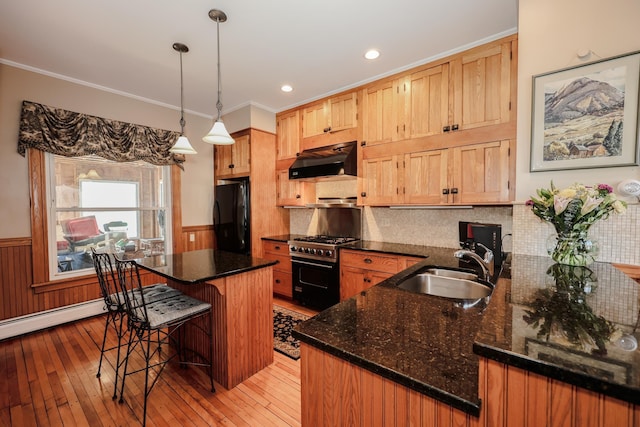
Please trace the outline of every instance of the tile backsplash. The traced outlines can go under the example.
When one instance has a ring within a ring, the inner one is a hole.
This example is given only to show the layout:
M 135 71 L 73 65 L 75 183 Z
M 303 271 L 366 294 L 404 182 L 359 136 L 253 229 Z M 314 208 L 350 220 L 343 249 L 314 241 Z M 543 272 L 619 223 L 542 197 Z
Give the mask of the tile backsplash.
M 476 207 L 469 209 L 399 209 L 366 207 L 362 209 L 363 239 L 367 240 L 455 248 L 459 247 L 458 234 L 458 221 L 470 221 L 497 224 L 502 224 L 503 249 L 508 252 L 533 255 L 547 256 L 546 245 L 548 237 L 554 233 L 554 228 L 531 213 L 531 209 L 523 204 L 518 204 L 513 206 L 501 207 Z M 621 215 L 611 215 L 608 220 L 601 221 L 592 226 L 589 234 L 599 245 L 598 261 L 640 265 L 640 204 L 629 204 L 627 211 Z M 314 209 L 291 209 L 290 233 L 307 235 L 316 234 L 317 216 Z

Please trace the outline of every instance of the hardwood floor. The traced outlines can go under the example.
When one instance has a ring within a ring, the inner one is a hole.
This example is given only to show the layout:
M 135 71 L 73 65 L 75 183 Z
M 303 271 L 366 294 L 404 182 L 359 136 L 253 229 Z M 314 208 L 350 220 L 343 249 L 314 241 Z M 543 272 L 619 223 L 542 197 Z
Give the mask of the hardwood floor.
M 104 316 L 98 316 L 0 342 L 0 426 L 126 426 L 140 424 L 142 415 L 144 374 L 136 374 L 127 379 L 124 404 L 112 399 L 114 375 L 115 351 L 107 352 L 100 378 L 96 378 L 100 344 L 104 326 Z M 299 426 L 301 422 L 300 397 L 300 363 L 274 351 L 274 363 L 229 391 L 216 383 L 216 393 L 211 393 L 207 375 L 204 370 L 193 368 L 182 369 L 173 364 L 167 366 L 150 395 L 147 419 L 148 426 Z M 275 304 L 310 315 L 316 312 L 274 297 Z M 112 344 L 116 334 L 111 334 Z

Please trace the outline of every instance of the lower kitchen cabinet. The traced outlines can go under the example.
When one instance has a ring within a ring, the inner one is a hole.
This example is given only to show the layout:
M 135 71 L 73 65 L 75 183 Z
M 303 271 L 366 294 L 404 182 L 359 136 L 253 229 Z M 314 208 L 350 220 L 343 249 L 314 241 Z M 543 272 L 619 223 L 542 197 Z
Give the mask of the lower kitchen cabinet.
M 340 301 L 346 299 L 377 284 L 421 260 L 421 258 L 402 256 L 365 251 L 342 249 L 340 253 Z
M 289 298 L 292 298 L 292 273 L 291 258 L 289 255 L 289 248 L 286 242 L 263 240 L 263 258 L 270 260 L 275 260 L 279 262 L 273 266 L 273 293 Z

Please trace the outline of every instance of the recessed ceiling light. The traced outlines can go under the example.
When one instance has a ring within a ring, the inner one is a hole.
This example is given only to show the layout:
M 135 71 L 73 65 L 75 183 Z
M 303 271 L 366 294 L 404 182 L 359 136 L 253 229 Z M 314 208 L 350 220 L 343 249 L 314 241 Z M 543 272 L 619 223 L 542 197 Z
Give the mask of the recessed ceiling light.
M 292 91 L 293 90 L 292 86 L 288 85 L 286 85 L 286 84 L 282 86 L 281 89 L 283 92 L 287 92 L 287 93 Z
M 372 60 L 377 58 L 380 56 L 380 52 L 379 51 L 375 49 L 371 49 L 366 52 L 364 56 L 367 59 Z

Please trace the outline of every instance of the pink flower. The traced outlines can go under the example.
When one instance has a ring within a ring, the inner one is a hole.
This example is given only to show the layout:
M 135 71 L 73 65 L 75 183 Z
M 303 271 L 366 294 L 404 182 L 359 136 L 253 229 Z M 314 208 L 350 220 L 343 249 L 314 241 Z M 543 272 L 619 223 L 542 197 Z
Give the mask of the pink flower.
M 530 199 L 526 201 L 525 205 L 528 206 L 533 206 L 534 204 L 533 200 Z
M 611 193 L 613 192 L 613 188 L 610 186 L 606 184 L 598 184 L 597 189 L 597 190 L 602 191 L 606 191 L 606 193 Z

